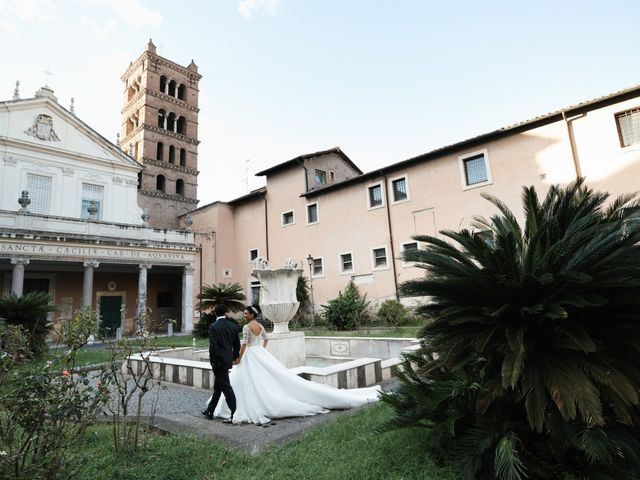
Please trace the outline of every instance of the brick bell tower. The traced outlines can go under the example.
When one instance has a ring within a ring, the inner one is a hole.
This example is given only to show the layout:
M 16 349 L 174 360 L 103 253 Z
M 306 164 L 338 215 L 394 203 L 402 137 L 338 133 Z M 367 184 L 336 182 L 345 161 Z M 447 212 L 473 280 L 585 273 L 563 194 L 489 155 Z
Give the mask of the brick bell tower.
M 122 111 L 121 148 L 146 167 L 140 174 L 138 185 L 138 204 L 149 214 L 149 226 L 161 229 L 178 229 L 182 227 L 177 217 L 197 207 L 197 180 L 198 112 L 198 84 L 201 77 L 193 60 L 187 67 L 183 67 L 157 54 L 155 44 L 150 40 L 145 50 L 127 69 L 121 78 L 124 84 L 124 105 Z

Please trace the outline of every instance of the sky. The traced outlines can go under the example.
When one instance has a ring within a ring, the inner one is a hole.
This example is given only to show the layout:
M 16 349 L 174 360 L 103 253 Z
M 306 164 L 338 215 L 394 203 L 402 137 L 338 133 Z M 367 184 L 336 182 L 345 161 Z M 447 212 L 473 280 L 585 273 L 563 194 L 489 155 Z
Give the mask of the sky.
M 203 76 L 200 82 L 198 206 L 218 200 L 229 201 L 265 184 L 255 173 L 303 154 L 339 146 L 364 173 L 437 148 L 640 83 L 639 32 L 640 2 L 632 0 L 590 1 L 557 1 L 303 0 L 0 0 L 0 100 L 9 100 L 19 79 L 21 98 L 30 98 L 46 81 L 66 108 L 74 97 L 76 116 L 114 143 L 120 128 L 124 86 L 120 78 L 127 66 L 143 52 L 150 37 L 157 47 L 157 53 L 186 67 L 193 58 Z

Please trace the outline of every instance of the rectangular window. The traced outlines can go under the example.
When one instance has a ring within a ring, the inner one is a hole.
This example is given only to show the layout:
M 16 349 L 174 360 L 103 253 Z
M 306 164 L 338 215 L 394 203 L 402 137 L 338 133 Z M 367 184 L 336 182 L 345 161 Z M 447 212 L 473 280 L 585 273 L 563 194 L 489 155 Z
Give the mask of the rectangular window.
M 406 267 L 409 266 L 413 266 L 415 262 L 409 261 L 405 261 L 404 258 L 404 254 L 408 252 L 417 251 L 418 249 L 418 243 L 416 242 L 406 242 L 401 245 L 402 249 L 403 257 L 403 263 L 402 265 Z
M 340 267 L 341 273 L 348 273 L 353 272 L 353 258 L 351 253 L 344 253 L 340 254 Z
M 282 224 L 283 226 L 290 225 L 294 223 L 294 213 L 293 211 L 289 211 L 282 214 Z
M 249 252 L 249 261 L 253 261 L 254 260 L 258 257 L 259 253 L 258 249 L 251 249 Z
M 314 258 L 312 267 L 313 277 L 316 277 L 323 276 L 323 262 L 322 258 Z
M 459 163 L 461 182 L 463 190 L 478 187 L 492 183 L 490 168 L 487 150 L 486 149 L 474 152 L 458 157 Z
M 251 295 L 251 303 L 257 306 L 260 302 L 260 293 L 261 285 L 260 281 L 251 281 L 250 285 Z
M 333 171 L 329 171 L 329 179 L 330 183 L 334 183 L 335 181 L 335 172 Z
M 393 201 L 398 202 L 403 201 L 408 199 L 407 184 L 406 176 L 392 181 Z
M 41 214 L 49 214 L 50 204 L 52 179 L 51 177 L 32 174 L 27 174 L 27 182 L 26 189 L 29 193 L 29 198 L 31 202 L 28 208 L 30 212 Z
M 82 183 L 81 217 L 83 219 L 89 219 L 89 206 L 94 205 L 97 209 L 95 218 L 99 220 L 102 218 L 102 213 L 103 195 L 104 187 L 99 185 L 87 184 Z
M 368 187 L 368 192 L 369 208 L 381 207 L 383 202 L 382 197 L 382 186 L 380 184 Z
M 168 308 L 175 307 L 174 296 L 173 292 L 163 292 L 159 291 L 157 295 L 157 308 Z
M 615 116 L 621 147 L 625 147 L 640 144 L 640 108 L 635 108 L 630 110 L 616 114 Z
M 379 248 L 373 249 L 373 263 L 374 269 L 384 269 L 388 267 L 387 260 L 387 256 L 386 247 Z
M 326 173 L 325 171 L 316 169 L 315 172 L 315 182 L 318 184 L 326 184 Z
M 308 224 L 317 223 L 318 221 L 318 210 L 316 202 L 315 204 L 311 204 L 307 205 L 307 222 Z

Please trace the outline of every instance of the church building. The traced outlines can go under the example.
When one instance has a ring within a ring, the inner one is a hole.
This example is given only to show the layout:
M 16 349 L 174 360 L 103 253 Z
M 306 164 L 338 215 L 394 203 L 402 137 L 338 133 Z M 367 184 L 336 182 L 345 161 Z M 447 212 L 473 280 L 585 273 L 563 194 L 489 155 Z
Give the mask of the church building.
M 52 316 L 56 322 L 71 317 L 76 309 L 87 305 L 99 311 L 105 332 L 114 336 L 119 328 L 126 333 L 132 332 L 137 318 L 148 309 L 151 319 L 165 331 L 170 323 L 176 331 L 192 331 L 194 290 L 193 275 L 197 252 L 193 234 L 189 228 L 167 229 L 178 224 L 167 215 L 155 229 L 150 223 L 151 214 L 161 214 L 162 209 L 155 209 L 155 197 L 149 194 L 151 208 L 147 212 L 138 204 L 139 178 L 143 178 L 143 192 L 151 188 L 143 165 L 99 134 L 75 115 L 72 106 L 68 109 L 60 105 L 52 90 L 45 85 L 31 98 L 20 98 L 17 85 L 13 98 L 0 103 L 0 293 L 21 295 L 29 292 L 40 291 L 49 293 L 60 310 Z M 167 77 L 167 82 L 178 81 L 175 96 L 173 131 L 157 134 L 173 141 L 166 144 L 177 152 L 171 167 L 167 168 L 166 184 L 179 185 L 178 179 L 182 179 L 182 195 L 159 195 L 156 200 L 174 202 L 176 212 L 195 202 L 195 135 L 192 131 L 196 113 L 182 96 L 190 99 L 199 76 L 193 70 L 181 69 L 181 76 Z M 137 125 L 124 139 L 140 145 L 136 154 L 141 158 L 147 139 L 139 127 L 145 124 L 143 115 Z M 132 94 L 132 101 L 145 94 L 143 89 Z M 134 111 L 144 114 L 146 110 L 142 107 Z M 133 75 L 137 63 L 129 68 Z

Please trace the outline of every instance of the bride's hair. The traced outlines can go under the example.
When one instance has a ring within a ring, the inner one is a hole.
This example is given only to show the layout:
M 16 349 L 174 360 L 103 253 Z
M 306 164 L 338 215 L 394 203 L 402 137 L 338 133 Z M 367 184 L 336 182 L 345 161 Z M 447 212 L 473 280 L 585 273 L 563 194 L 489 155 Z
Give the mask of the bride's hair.
M 245 309 L 254 315 L 254 317 L 258 317 L 260 313 L 259 307 L 252 305 L 249 306 Z

